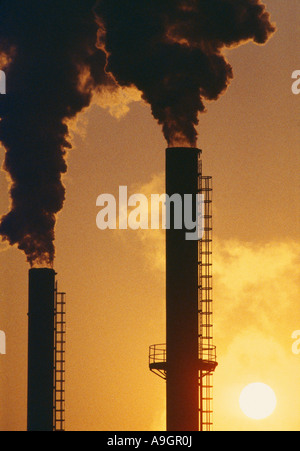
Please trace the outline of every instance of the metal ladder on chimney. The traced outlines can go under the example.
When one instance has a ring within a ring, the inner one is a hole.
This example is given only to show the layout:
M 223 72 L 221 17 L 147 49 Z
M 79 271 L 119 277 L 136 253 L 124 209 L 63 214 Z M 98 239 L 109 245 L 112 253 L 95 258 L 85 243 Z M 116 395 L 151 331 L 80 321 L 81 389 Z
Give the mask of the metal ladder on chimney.
M 66 333 L 66 309 L 65 311 L 66 303 L 66 293 L 58 292 L 56 283 L 55 300 L 54 331 L 54 374 L 53 397 L 53 431 L 65 431 L 65 355 Z
M 198 178 L 198 189 L 199 193 L 204 195 L 202 210 L 202 215 L 204 215 L 204 229 L 202 238 L 199 242 L 198 249 L 198 321 L 199 367 L 199 427 L 200 431 L 211 431 L 213 424 L 213 373 L 217 365 L 216 360 L 216 348 L 213 344 L 213 311 L 212 306 L 213 302 L 212 297 L 212 177 L 202 176 L 202 163 L 199 157 Z

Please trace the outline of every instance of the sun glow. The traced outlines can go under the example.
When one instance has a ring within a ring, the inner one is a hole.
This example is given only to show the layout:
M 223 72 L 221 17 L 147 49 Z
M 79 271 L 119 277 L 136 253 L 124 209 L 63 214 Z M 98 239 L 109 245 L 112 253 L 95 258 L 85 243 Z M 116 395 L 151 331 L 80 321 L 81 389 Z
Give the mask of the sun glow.
M 274 411 L 277 404 L 277 400 L 274 392 L 268 385 L 261 383 L 254 383 L 248 385 L 242 390 L 239 401 L 240 407 L 245 415 L 252 419 L 259 420 L 266 418 L 271 415 Z

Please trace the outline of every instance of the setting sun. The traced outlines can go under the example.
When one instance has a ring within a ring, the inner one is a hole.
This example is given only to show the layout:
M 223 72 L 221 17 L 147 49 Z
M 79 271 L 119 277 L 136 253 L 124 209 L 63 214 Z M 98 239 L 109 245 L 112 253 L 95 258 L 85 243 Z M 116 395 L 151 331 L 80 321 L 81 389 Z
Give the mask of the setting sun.
M 240 397 L 239 402 L 241 409 L 245 415 L 252 419 L 259 420 L 266 418 L 271 415 L 274 411 L 277 404 L 277 400 L 274 392 L 268 385 L 261 383 L 253 383 L 245 387 L 241 393 Z

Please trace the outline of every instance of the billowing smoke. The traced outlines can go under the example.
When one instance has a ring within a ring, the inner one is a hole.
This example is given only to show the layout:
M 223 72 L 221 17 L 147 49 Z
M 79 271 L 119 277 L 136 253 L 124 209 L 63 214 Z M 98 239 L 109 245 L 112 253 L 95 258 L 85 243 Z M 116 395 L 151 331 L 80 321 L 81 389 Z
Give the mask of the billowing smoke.
M 165 137 L 169 145 L 186 145 L 195 146 L 197 137 L 196 126 L 198 122 L 199 113 L 205 110 L 203 99 L 216 100 L 226 89 L 233 76 L 232 69 L 220 51 L 225 47 L 234 46 L 251 39 L 260 44 L 264 44 L 275 30 L 263 4 L 258 0 L 100 0 L 97 10 L 103 22 L 103 26 L 106 31 L 105 39 L 106 49 L 109 55 L 107 69 L 112 72 L 121 85 L 135 84 L 143 94 L 144 99 L 151 105 L 154 116 L 162 126 Z
M 1 0 L 0 5 L 0 69 L 5 69 L 7 76 L 7 95 L 0 96 L 0 140 L 6 150 L 4 168 L 11 177 L 11 205 L 9 213 L 1 218 L 0 235 L 12 245 L 17 244 L 25 253 L 31 265 L 52 265 L 55 253 L 54 234 L 57 213 L 62 209 L 65 197 L 62 175 L 67 171 L 65 152 L 71 148 L 67 122 L 89 105 L 94 92 L 108 86 L 112 89 L 118 84 L 124 87 L 134 86 L 140 90 L 145 101 L 150 104 L 154 116 L 162 126 L 168 145 L 196 145 L 199 113 L 205 110 L 204 99 L 216 100 L 226 89 L 233 76 L 232 68 L 221 53 L 223 48 L 237 45 L 251 39 L 260 44 L 265 43 L 275 30 L 261 0 L 41 0 Z
M 104 52 L 96 48 L 98 27 L 92 10 L 95 0 L 27 0 L 21 2 L 17 0 L 2 0 L 0 8 L 0 57 L 7 75 L 7 96 L 0 96 L 0 139 L 6 150 L 4 169 L 9 173 L 11 180 L 11 211 L 1 219 L 0 235 L 12 245 L 17 244 L 19 248 L 25 252 L 28 262 L 32 265 L 52 265 L 54 256 L 54 230 L 57 213 L 62 209 L 65 197 L 65 191 L 62 181 L 62 176 L 67 170 L 65 159 L 66 150 L 71 147 L 68 136 L 67 120 L 73 117 L 90 103 L 92 92 L 96 86 L 112 82 L 105 72 L 106 57 Z

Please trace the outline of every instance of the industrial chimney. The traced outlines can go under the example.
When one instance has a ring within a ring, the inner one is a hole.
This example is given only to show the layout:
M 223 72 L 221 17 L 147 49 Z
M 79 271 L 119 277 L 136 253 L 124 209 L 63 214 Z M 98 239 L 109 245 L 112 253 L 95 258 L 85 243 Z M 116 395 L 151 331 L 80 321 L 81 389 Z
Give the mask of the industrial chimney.
M 149 362 L 150 370 L 166 380 L 167 416 L 167 431 L 188 431 L 211 430 L 212 424 L 211 390 L 212 386 L 211 376 L 216 366 L 215 348 L 212 343 L 212 309 L 211 240 L 211 178 L 202 176 L 201 150 L 194 148 L 180 148 L 166 149 L 166 194 L 170 197 L 175 194 L 180 194 L 182 201 L 182 228 L 178 229 L 174 221 L 174 211 L 170 211 L 170 226 L 166 231 L 166 345 L 154 345 L 150 347 Z M 204 226 L 203 234 L 199 240 L 186 240 L 187 231 L 184 218 L 186 194 L 192 195 L 193 201 L 194 223 L 196 219 L 197 194 L 203 194 L 202 214 Z
M 197 369 L 198 349 L 198 273 L 197 269 L 198 259 L 198 240 L 187 241 L 184 220 L 182 229 L 174 229 L 174 214 L 170 211 L 170 229 L 166 231 L 166 267 L 167 355 L 167 431 L 198 431 L 198 373 Z M 166 153 L 166 194 L 170 196 L 174 194 L 180 194 L 182 199 L 183 213 L 185 205 L 184 194 L 192 194 L 194 203 L 198 192 L 198 150 L 193 148 L 186 149 L 178 148 L 169 148 Z
M 64 365 L 65 355 L 65 293 L 58 293 L 55 278 L 56 274 L 53 269 L 41 268 L 29 270 L 29 297 L 28 320 L 28 392 L 27 425 L 28 431 L 45 432 L 64 430 L 64 376 L 65 370 Z

